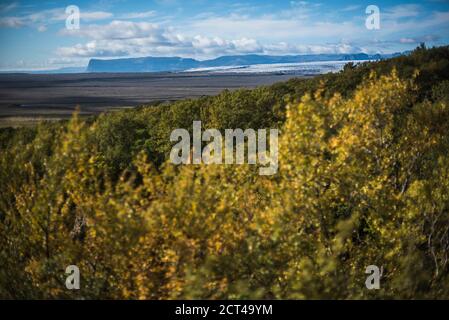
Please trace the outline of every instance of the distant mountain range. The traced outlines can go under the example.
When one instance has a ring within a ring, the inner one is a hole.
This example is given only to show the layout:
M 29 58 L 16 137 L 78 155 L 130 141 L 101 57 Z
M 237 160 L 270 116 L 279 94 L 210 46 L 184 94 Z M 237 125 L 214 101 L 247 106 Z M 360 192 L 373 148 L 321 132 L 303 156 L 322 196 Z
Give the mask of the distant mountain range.
M 298 55 L 273 56 L 271 55 L 258 55 L 254 54 L 246 55 L 223 56 L 213 59 L 200 61 L 195 59 L 176 57 L 151 57 L 116 59 L 91 59 L 87 67 L 72 67 L 49 70 L 34 70 L 0 71 L 0 73 L 18 73 L 41 74 L 76 73 L 117 73 L 162 72 L 180 72 L 195 69 L 220 68 L 246 66 L 263 65 L 284 64 L 331 61 L 339 62 L 350 61 L 379 60 L 409 54 L 410 50 L 405 52 L 389 54 L 367 54 L 363 53 L 345 54 L 320 54 Z
M 85 73 L 86 71 L 86 67 L 68 67 L 64 68 L 53 69 L 35 70 L 16 70 L 0 71 L 0 74 L 72 74 Z
M 148 57 L 138 58 L 116 59 L 109 60 L 91 59 L 87 67 L 86 72 L 96 73 L 107 72 L 115 73 L 128 72 L 178 72 L 193 69 L 237 66 L 241 66 L 271 64 L 296 63 L 326 61 L 349 61 L 376 60 L 385 59 L 401 55 L 406 53 L 382 54 L 377 54 L 371 55 L 363 53 L 357 53 L 353 54 L 320 54 L 279 56 L 261 55 L 246 55 L 224 56 L 214 59 L 201 61 L 189 58 L 173 57 Z

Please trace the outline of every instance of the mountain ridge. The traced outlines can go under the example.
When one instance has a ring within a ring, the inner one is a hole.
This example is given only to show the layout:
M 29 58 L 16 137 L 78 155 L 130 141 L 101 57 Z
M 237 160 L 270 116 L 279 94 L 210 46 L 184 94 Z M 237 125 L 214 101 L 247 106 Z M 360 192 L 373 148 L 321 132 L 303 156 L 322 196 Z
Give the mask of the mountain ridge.
M 199 68 L 223 67 L 249 65 L 263 64 L 292 63 L 328 61 L 378 60 L 385 59 L 405 54 L 405 53 L 381 54 L 369 54 L 363 53 L 341 54 L 320 54 L 298 55 L 283 55 L 279 56 L 271 55 L 260 55 L 256 54 L 221 56 L 213 59 L 203 60 L 197 60 L 192 58 L 172 57 L 151 57 L 112 59 L 91 59 L 85 71 L 91 73 L 99 72 L 114 72 L 118 73 L 125 72 L 179 72 Z

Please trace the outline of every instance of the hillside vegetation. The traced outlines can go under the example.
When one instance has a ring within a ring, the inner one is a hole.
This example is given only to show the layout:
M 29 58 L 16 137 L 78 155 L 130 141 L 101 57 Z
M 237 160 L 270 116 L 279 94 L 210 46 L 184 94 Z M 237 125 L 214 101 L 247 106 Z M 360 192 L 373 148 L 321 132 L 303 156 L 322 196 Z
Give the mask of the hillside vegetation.
M 43 123 L 35 128 L 7 129 L 0 131 L 0 298 L 86 298 L 163 299 L 186 298 L 224 299 L 259 299 L 449 298 L 449 47 L 427 49 L 423 45 L 407 56 L 355 66 L 348 64 L 342 72 L 309 79 L 298 79 L 252 90 L 225 91 L 217 96 L 146 107 L 106 114 L 89 120 L 81 120 L 75 115 L 69 123 Z M 196 165 L 174 166 L 168 160 L 171 131 L 176 128 L 191 129 L 193 120 L 201 120 L 204 128 L 277 128 L 281 130 L 279 172 L 273 176 L 259 176 L 257 167 L 248 165 Z M 365 269 L 370 264 L 384 267 L 380 290 L 367 290 Z M 81 269 L 81 290 L 70 291 L 65 288 L 65 268 L 73 263 Z

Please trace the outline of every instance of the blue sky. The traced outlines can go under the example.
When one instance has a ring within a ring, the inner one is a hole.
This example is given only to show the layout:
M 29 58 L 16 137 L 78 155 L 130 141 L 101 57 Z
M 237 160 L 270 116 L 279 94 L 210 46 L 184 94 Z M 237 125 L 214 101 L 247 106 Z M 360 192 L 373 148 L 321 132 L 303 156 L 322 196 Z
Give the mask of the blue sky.
M 412 49 L 422 42 L 430 46 L 449 44 L 449 0 L 401 1 L 360 1 L 356 0 L 334 1 L 319 0 L 315 1 L 250 0 L 222 1 L 196 0 L 185 1 L 177 0 L 69 0 L 46 1 L 20 0 L 16 1 L 0 0 L 0 70 L 52 69 L 75 66 L 85 66 L 90 58 L 112 58 L 150 56 L 178 56 L 202 59 L 223 55 L 252 53 L 281 55 L 286 54 L 377 52 L 388 53 Z M 377 5 L 380 10 L 380 30 L 369 30 L 364 26 L 367 16 L 365 12 L 367 5 Z M 71 5 L 79 6 L 81 16 L 79 30 L 67 30 L 65 8 Z

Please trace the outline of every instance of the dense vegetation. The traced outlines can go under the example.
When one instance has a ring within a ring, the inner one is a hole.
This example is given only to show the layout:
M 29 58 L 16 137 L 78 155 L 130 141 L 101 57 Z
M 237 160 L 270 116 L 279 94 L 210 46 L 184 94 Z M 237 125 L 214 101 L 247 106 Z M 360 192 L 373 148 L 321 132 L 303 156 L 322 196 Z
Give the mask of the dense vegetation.
M 449 47 L 427 49 L 422 46 L 407 56 L 356 66 L 348 64 L 342 72 L 309 79 L 297 79 L 253 90 L 226 91 L 216 96 L 105 114 L 94 119 L 82 120 L 75 115 L 69 123 L 44 123 L 35 128 L 7 129 L 0 131 L 0 298 L 127 298 L 153 299 L 176 298 L 449 298 Z M 274 176 L 259 176 L 255 166 L 201 165 L 174 166 L 166 160 L 171 147 L 169 135 L 174 128 L 191 129 L 193 120 L 202 120 L 204 128 L 281 128 L 279 173 Z M 65 268 L 73 263 L 81 269 L 81 290 L 71 292 L 65 288 Z M 367 290 L 365 269 L 370 264 L 384 267 L 380 290 Z

